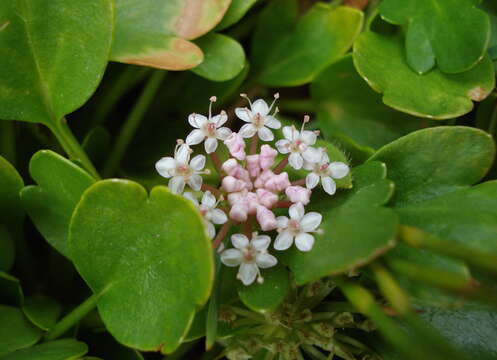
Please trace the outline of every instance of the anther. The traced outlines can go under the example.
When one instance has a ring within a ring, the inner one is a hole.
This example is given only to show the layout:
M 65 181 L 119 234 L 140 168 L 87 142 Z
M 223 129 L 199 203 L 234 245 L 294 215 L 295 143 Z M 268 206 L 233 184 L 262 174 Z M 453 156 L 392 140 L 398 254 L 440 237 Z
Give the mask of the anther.
M 216 102 L 217 101 L 217 97 L 216 96 L 212 96 L 209 98 L 210 102 Z

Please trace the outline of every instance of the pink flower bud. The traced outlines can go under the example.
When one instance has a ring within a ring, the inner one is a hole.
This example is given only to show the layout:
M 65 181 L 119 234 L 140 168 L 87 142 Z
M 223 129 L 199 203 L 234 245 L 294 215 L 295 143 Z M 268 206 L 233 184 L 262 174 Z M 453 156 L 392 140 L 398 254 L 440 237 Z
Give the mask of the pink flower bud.
M 231 176 L 227 176 L 223 178 L 222 183 L 222 187 L 225 191 L 230 192 L 237 192 L 242 190 L 246 188 L 246 184 L 244 181 L 236 179 L 235 177 Z
M 263 231 L 268 231 L 273 230 L 277 228 L 277 222 L 274 213 L 265 207 L 261 205 L 257 208 L 257 213 L 256 217 Z
M 259 165 L 259 155 L 249 155 L 245 157 L 247 161 L 247 166 L 250 176 L 255 177 L 259 176 L 260 172 L 261 174 L 261 169 Z
M 234 220 L 240 222 L 244 222 L 247 220 L 248 214 L 248 207 L 242 202 L 236 202 L 232 207 L 229 214 L 229 217 Z
M 260 206 L 258 196 L 253 192 L 249 192 L 245 195 L 245 199 L 244 199 L 248 207 L 248 213 L 251 214 L 255 214 L 257 210 L 258 207 Z
M 234 173 L 239 165 L 236 159 L 231 158 L 227 160 L 222 164 L 222 169 L 229 175 L 233 176 Z
M 296 203 L 301 202 L 303 205 L 307 205 L 309 203 L 311 194 L 313 192 L 309 189 L 305 188 L 301 186 L 290 186 L 286 188 L 285 193 L 288 197 L 291 202 Z
M 224 143 L 227 147 L 231 155 L 239 160 L 244 160 L 246 155 L 245 152 L 245 142 L 241 136 L 237 133 L 232 133 L 225 141 L 224 139 Z
M 245 194 L 242 192 L 235 192 L 227 195 L 227 198 L 230 205 L 232 205 L 238 202 L 243 201 Z
M 277 192 L 281 191 L 285 189 L 289 186 L 291 185 L 288 176 L 289 175 L 285 172 L 282 173 L 277 175 L 274 175 L 266 181 L 265 186 L 265 188 L 271 191 Z
M 256 193 L 258 198 L 259 204 L 260 204 L 268 208 L 271 208 L 278 200 L 278 196 L 275 194 L 265 189 L 257 189 Z
M 266 144 L 265 144 L 261 146 L 260 157 L 260 167 L 264 170 L 268 169 L 269 168 L 273 165 L 275 157 L 277 156 L 278 152 L 270 146 Z
M 257 188 L 263 188 L 265 185 L 266 181 L 268 181 L 272 176 L 273 178 L 274 174 L 271 170 L 264 170 L 255 181 L 253 185 Z

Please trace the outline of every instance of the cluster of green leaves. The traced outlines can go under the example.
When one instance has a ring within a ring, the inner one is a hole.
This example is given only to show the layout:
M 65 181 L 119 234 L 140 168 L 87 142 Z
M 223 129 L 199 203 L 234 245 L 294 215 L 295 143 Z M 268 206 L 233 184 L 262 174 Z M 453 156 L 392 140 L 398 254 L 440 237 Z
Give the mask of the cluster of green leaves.
M 494 139 L 497 134 L 495 74 L 497 55 L 497 7 L 492 0 L 399 0 L 363 1 L 361 11 L 350 1 L 314 2 L 291 0 L 110 0 L 70 1 L 4 0 L 0 5 L 0 257 L 0 360 L 132 359 L 137 360 L 153 356 L 139 351 L 160 351 L 172 359 L 190 358 L 204 346 L 221 356 L 244 358 L 236 346 L 266 348 L 254 358 L 323 358 L 439 359 L 496 358 L 497 192 Z M 293 250 L 279 256 L 280 265 L 264 273 L 266 282 L 246 287 L 236 283 L 235 274 L 217 263 L 197 210 L 185 199 L 169 192 L 153 169 L 153 163 L 187 133 L 186 114 L 203 111 L 211 94 L 230 112 L 238 105 L 237 91 L 263 97 L 273 88 L 281 87 L 284 120 L 290 122 L 304 113 L 315 113 L 314 127 L 323 133 L 319 144 L 327 147 L 333 160 L 349 162 L 353 174 L 339 182 L 340 193 L 330 199 L 315 191 L 313 208 L 323 214 L 323 233 L 316 236 L 316 245 L 308 254 Z M 315 327 L 315 320 L 326 325 L 325 341 Z M 288 354 L 279 353 L 281 343 L 292 344 Z M 329 285 L 321 292 L 314 289 L 323 282 Z M 232 321 L 226 308 L 242 319 Z M 379 330 L 368 335 L 358 330 Z M 365 316 L 375 324 L 366 327 Z

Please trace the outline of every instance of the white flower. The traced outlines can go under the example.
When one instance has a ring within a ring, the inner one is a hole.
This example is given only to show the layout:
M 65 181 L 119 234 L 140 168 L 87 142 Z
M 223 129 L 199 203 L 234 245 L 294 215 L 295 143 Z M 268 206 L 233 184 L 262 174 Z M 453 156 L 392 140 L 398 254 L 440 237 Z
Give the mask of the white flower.
M 332 179 L 340 179 L 345 177 L 349 172 L 349 166 L 342 162 L 329 162 L 329 157 L 324 149 L 314 149 L 310 148 L 303 154 L 304 160 L 304 169 L 313 171 L 306 176 L 306 186 L 308 189 L 312 189 L 317 186 L 320 180 L 323 188 L 326 193 L 333 195 L 336 191 L 336 182 Z
M 259 268 L 263 269 L 272 267 L 277 264 L 277 259 L 266 251 L 270 244 L 270 237 L 265 235 L 258 235 L 254 233 L 250 242 L 246 236 L 242 234 L 235 234 L 231 236 L 231 241 L 234 247 L 230 249 L 224 250 L 221 254 L 221 262 L 227 266 L 233 267 L 240 266 L 237 276 L 245 285 L 250 285 L 257 278 L 258 283 L 262 283 L 263 281 Z
M 192 192 L 186 192 L 182 195 L 186 198 L 192 201 L 199 210 L 204 220 L 204 222 L 207 228 L 208 235 L 212 240 L 215 236 L 215 228 L 213 224 L 222 224 L 226 223 L 228 219 L 226 214 L 221 210 L 216 208 L 218 204 L 214 195 L 210 191 L 206 191 L 203 196 L 200 204 Z
M 291 153 L 288 159 L 290 165 L 297 170 L 302 168 L 304 161 L 302 154 L 308 151 L 310 146 L 314 145 L 317 139 L 317 134 L 312 131 L 304 130 L 304 125 L 309 121 L 309 117 L 306 115 L 300 132 L 292 125 L 283 127 L 282 131 L 285 138 L 276 142 L 276 146 L 279 152 L 283 154 Z
M 209 108 L 209 118 L 199 114 L 190 114 L 188 118 L 189 124 L 195 128 L 186 138 L 186 144 L 191 145 L 196 145 L 205 140 L 204 146 L 207 154 L 216 151 L 218 144 L 218 139 L 225 141 L 231 134 L 231 130 L 226 127 L 221 127 L 228 119 L 227 114 L 223 111 L 218 115 L 211 117 L 211 111 L 212 103 L 216 101 L 216 97 L 211 97 L 210 101 L 211 101 Z
M 273 115 L 268 115 L 279 95 L 275 93 L 273 102 L 269 108 L 265 100 L 259 99 L 252 103 L 245 94 L 241 94 L 242 97 L 246 98 L 249 102 L 251 109 L 246 108 L 236 108 L 235 113 L 240 119 L 248 123 L 242 126 L 239 132 L 240 136 L 245 138 L 249 138 L 253 136 L 257 133 L 260 139 L 264 141 L 272 141 L 274 138 L 273 132 L 268 128 L 277 129 L 281 128 L 281 123 L 274 116 L 278 110 L 275 111 Z
M 174 158 L 170 157 L 162 157 L 156 164 L 156 169 L 160 175 L 166 178 L 171 178 L 168 184 L 169 189 L 174 193 L 179 194 L 183 192 L 186 183 L 195 191 L 199 191 L 202 185 L 202 178 L 199 174 L 205 174 L 209 171 L 204 169 L 206 159 L 204 155 L 196 155 L 190 162 L 190 156 L 191 150 L 188 145 L 179 140 L 175 150 Z
M 290 219 L 285 216 L 281 216 L 277 218 L 279 235 L 276 238 L 273 246 L 277 250 L 285 250 L 292 246 L 294 240 L 297 248 L 302 251 L 310 251 L 314 244 L 314 236 L 308 233 L 315 232 L 322 221 L 322 217 L 319 213 L 315 212 L 304 213 L 304 207 L 301 202 L 290 206 L 289 211 Z

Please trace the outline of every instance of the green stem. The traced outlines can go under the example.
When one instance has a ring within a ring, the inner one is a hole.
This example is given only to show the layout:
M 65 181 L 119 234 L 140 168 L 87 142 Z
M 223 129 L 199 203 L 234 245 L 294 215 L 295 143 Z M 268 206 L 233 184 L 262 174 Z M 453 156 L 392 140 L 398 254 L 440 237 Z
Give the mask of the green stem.
M 59 337 L 81 320 L 83 317 L 96 307 L 98 301 L 102 293 L 94 294 L 87 299 L 58 322 L 47 334 L 46 337 L 47 340 L 53 340 Z
M 14 166 L 16 166 L 16 148 L 15 131 L 15 127 L 14 129 L 15 123 L 12 121 L 4 121 L 0 120 L 0 154 Z
M 64 150 L 70 158 L 72 160 L 80 164 L 84 168 L 96 179 L 101 179 L 97 171 L 85 152 L 73 134 L 67 123 L 66 119 L 62 118 L 61 120 L 56 122 L 55 126 L 48 126 L 57 139 Z
M 382 293 L 385 297 L 399 314 L 404 315 L 412 312 L 412 307 L 410 302 L 408 296 L 391 275 L 385 268 L 378 263 L 373 263 L 370 267 L 373 272 L 380 289 Z
M 141 122 L 141 121 L 160 86 L 163 79 L 167 72 L 158 70 L 157 69 L 149 79 L 123 126 L 114 145 L 114 149 L 112 150 L 102 173 L 104 177 L 108 177 L 112 176 L 118 167 L 124 155 L 126 150 Z

